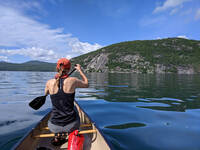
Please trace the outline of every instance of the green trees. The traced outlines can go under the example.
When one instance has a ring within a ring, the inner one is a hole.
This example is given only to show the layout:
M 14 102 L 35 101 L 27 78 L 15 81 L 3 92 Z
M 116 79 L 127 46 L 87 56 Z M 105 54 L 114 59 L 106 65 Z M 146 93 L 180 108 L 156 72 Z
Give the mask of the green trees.
M 90 60 L 95 57 L 102 53 L 108 54 L 108 61 L 106 65 L 109 70 L 120 70 L 119 68 L 127 70 L 136 69 L 143 73 L 148 72 L 152 72 L 152 66 L 155 70 L 156 64 L 166 66 L 166 72 L 170 72 L 177 73 L 177 67 L 186 67 L 191 66 L 198 72 L 195 68 L 200 68 L 200 61 L 200 41 L 184 39 L 180 38 L 168 38 L 166 39 L 156 40 L 134 41 L 130 41 L 113 44 L 93 52 L 78 57 L 71 59 L 76 62 L 83 64 L 86 68 L 90 61 L 84 61 L 86 60 Z M 141 57 L 135 61 L 133 56 L 132 60 L 127 61 L 124 57 L 128 55 L 134 56 L 138 55 Z

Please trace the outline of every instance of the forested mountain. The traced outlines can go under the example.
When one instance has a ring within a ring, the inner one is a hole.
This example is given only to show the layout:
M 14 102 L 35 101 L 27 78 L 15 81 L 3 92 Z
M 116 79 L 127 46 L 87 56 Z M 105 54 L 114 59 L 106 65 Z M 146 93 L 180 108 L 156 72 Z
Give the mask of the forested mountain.
M 184 39 L 182 38 L 166 38 L 168 39 L 150 40 L 143 40 L 123 42 L 115 44 L 105 47 L 93 52 L 88 53 L 72 59 L 72 63 L 80 63 L 84 67 L 86 71 L 91 72 L 107 72 L 105 71 L 114 72 L 125 72 L 148 73 L 172 73 L 187 74 L 200 73 L 200 41 Z
M 8 71 L 55 71 L 56 64 L 54 63 L 50 63 L 39 61 L 31 61 L 27 62 L 18 64 L 16 63 L 0 62 L 0 70 L 3 71 L 1 70 Z

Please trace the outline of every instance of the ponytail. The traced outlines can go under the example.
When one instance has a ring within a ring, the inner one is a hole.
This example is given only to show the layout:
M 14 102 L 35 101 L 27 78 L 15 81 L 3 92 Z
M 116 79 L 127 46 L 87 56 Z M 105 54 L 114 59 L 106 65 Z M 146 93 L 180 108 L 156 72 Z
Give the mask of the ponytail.
M 59 64 L 59 67 L 56 67 L 56 71 L 58 72 L 55 77 L 56 81 L 55 86 L 57 86 L 59 89 L 60 85 L 60 78 L 64 78 L 62 77 L 67 78 L 68 77 L 67 73 L 69 72 L 69 68 L 66 68 L 62 65 L 64 64 Z
M 60 79 L 62 76 L 64 72 L 64 69 L 60 68 L 56 70 L 58 71 L 58 72 L 56 80 L 56 84 L 59 89 L 60 83 Z

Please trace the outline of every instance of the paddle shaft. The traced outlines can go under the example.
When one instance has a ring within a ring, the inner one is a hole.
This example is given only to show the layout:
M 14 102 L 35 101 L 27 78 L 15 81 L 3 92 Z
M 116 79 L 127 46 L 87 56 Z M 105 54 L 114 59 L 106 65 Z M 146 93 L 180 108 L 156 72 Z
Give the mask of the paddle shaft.
M 75 68 L 67 75 L 70 76 L 76 69 Z

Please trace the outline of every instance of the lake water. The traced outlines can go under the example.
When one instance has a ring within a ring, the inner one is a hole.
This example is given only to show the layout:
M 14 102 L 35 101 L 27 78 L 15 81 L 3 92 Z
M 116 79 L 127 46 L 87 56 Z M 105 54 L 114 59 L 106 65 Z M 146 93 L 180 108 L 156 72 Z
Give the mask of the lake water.
M 186 75 L 162 74 L 158 75 L 136 74 L 112 74 L 94 73 L 87 75 L 89 79 L 90 87 L 86 89 L 77 89 L 76 94 L 76 99 L 81 106 L 89 115 L 100 129 L 101 129 L 108 140 L 116 150 L 200 150 L 200 144 L 200 75 Z M 51 72 L 0 72 L 0 150 L 8 150 L 50 110 L 51 106 L 49 97 L 43 107 L 37 111 L 30 108 L 27 104 L 34 98 L 44 94 L 44 89 L 46 81 L 54 76 L 55 73 Z M 74 75 L 77 76 L 76 72 Z

